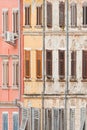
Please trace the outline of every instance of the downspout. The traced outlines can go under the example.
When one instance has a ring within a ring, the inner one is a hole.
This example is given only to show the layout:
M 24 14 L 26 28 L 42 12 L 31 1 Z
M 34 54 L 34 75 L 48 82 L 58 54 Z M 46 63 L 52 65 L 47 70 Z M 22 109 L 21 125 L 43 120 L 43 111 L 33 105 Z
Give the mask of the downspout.
M 65 94 L 65 115 L 64 126 L 64 130 L 67 130 L 67 99 L 69 84 L 69 37 L 68 26 L 69 22 L 68 24 L 69 20 L 69 14 L 68 13 L 69 9 L 68 11 L 69 5 L 68 4 L 68 0 L 66 0 L 66 81 Z

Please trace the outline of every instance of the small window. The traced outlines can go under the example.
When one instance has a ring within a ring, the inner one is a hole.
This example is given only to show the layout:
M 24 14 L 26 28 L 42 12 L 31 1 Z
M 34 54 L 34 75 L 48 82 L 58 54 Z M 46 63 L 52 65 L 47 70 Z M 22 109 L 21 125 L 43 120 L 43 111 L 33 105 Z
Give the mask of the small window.
M 25 25 L 31 25 L 31 6 L 26 6 L 25 9 Z
M 76 27 L 77 25 L 77 7 L 76 3 L 72 3 L 71 6 L 71 25 L 72 27 Z
M 84 3 L 83 6 L 83 26 L 87 26 L 87 3 Z
M 18 33 L 18 10 L 13 10 L 13 33 Z
M 3 130 L 8 130 L 8 113 L 6 112 L 7 113 L 2 113 L 2 118 L 3 126 Z
M 8 32 L 8 9 L 3 9 L 3 13 L 2 11 L 3 15 L 3 32 L 4 34 L 7 30 Z
M 71 77 L 72 79 L 76 79 L 76 51 L 72 51 L 71 54 Z
M 37 9 L 37 21 L 36 25 L 42 25 L 42 6 L 40 7 L 35 8 Z
M 48 28 L 52 28 L 52 3 L 48 2 L 47 3 L 47 26 Z
M 82 66 L 82 75 L 83 79 L 87 79 L 87 51 L 83 51 L 83 55 Z

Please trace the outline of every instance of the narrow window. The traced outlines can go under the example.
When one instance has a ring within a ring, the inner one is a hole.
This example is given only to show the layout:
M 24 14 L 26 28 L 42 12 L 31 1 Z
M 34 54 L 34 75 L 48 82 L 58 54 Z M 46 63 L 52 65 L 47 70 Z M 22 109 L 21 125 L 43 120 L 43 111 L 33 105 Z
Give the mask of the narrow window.
M 70 130 L 75 130 L 75 109 L 73 108 L 74 109 L 70 109 Z
M 18 130 L 18 125 L 19 127 L 18 120 L 18 113 L 13 113 L 13 130 Z
M 83 6 L 83 26 L 87 26 L 87 3 L 84 3 Z
M 65 3 L 64 2 L 60 2 L 59 5 L 59 26 L 62 28 L 66 27 L 65 26 Z
M 72 27 L 76 27 L 77 25 L 77 5 L 74 3 L 72 3 L 71 6 L 71 25 Z
M 83 79 L 87 79 L 87 51 L 83 51 L 83 56 L 82 69 L 82 75 Z
M 3 126 L 3 130 L 8 130 L 8 113 L 3 113 L 2 116 Z
M 8 32 L 8 11 L 9 10 L 5 9 L 3 11 L 3 32 L 4 34 L 7 30 Z
M 48 79 L 51 79 L 52 77 L 52 50 L 47 50 L 46 53 L 46 74 Z
M 60 79 L 64 79 L 65 77 L 65 51 L 63 50 L 59 50 L 59 77 Z
M 18 10 L 13 10 L 13 33 L 18 33 Z
M 42 25 L 42 6 L 40 7 L 35 8 L 37 9 L 37 21 L 36 25 Z
M 52 118 L 53 124 L 53 130 L 59 130 L 59 113 L 57 108 L 53 108 Z
M 71 78 L 75 79 L 76 77 L 76 51 L 72 51 L 71 54 Z
M 80 120 L 81 118 L 80 122 L 81 126 L 80 124 L 80 130 L 86 130 L 86 108 L 82 107 L 84 108 L 81 108 L 81 116 Z
M 36 77 L 38 78 L 42 78 L 42 51 L 38 51 L 40 50 L 36 51 Z
M 25 25 L 31 25 L 31 6 L 26 6 L 25 9 Z
M 52 28 L 52 4 L 49 2 L 47 2 L 47 26 L 48 28 Z
M 52 130 L 52 110 L 50 109 L 45 109 L 45 130 Z
M 25 62 L 25 78 L 30 78 L 30 51 L 29 50 L 25 50 L 25 58 L 24 56 Z
M 64 109 L 59 109 L 59 130 L 64 130 Z
M 3 87 L 8 87 L 9 81 L 9 68 L 8 61 L 3 61 Z

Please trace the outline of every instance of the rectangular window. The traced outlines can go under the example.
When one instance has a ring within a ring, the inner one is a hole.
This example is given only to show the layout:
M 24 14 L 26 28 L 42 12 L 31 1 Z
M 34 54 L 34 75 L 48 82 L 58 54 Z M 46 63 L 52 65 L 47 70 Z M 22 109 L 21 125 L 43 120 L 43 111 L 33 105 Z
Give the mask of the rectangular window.
M 18 33 L 18 10 L 13 10 L 13 33 Z
M 83 55 L 82 66 L 82 75 L 83 79 L 87 79 L 87 51 L 83 51 Z
M 42 6 L 40 7 L 35 8 L 37 9 L 37 21 L 36 25 L 42 25 Z
M 24 52 L 25 58 L 24 56 L 25 62 L 25 78 L 30 78 L 30 51 L 29 50 L 25 50 Z
M 81 108 L 81 116 L 80 120 L 81 118 L 80 122 L 81 126 L 80 124 L 80 130 L 86 130 L 86 108 L 82 107 L 84 108 Z
M 87 26 L 87 4 L 86 2 L 83 6 L 83 26 Z
M 46 74 L 48 79 L 51 79 L 52 77 L 52 50 L 47 50 L 46 53 Z
M 71 78 L 74 79 L 76 78 L 76 51 L 72 51 L 71 54 Z
M 75 109 L 73 108 L 74 109 L 70 109 L 70 130 L 75 130 Z
M 57 108 L 53 108 L 52 119 L 53 124 L 52 122 L 53 125 L 53 130 L 59 130 L 59 112 Z
M 76 27 L 77 25 L 77 7 L 75 3 L 72 3 L 71 6 L 71 25 L 72 27 Z
M 64 130 L 64 109 L 62 108 L 63 109 L 59 109 L 59 130 Z
M 65 3 L 64 2 L 60 2 L 59 5 L 59 26 L 62 28 L 66 27 L 65 26 Z
M 59 77 L 60 79 L 64 79 L 65 77 L 65 51 L 63 50 L 59 50 Z
M 36 52 L 36 77 L 38 78 L 42 78 L 42 51 L 38 50 Z
M 13 87 L 18 87 L 19 83 L 19 65 L 18 61 L 13 61 Z
M 48 2 L 47 3 L 47 26 L 48 28 L 52 28 L 52 3 Z
M 3 61 L 3 87 L 8 87 L 9 83 L 9 68 L 8 61 Z
M 2 118 L 3 126 L 3 130 L 8 130 L 8 113 L 2 113 Z
M 26 6 L 25 9 L 25 25 L 31 25 L 31 6 Z
M 3 9 L 3 13 L 2 11 L 3 15 L 3 32 L 4 34 L 7 30 L 8 32 L 8 9 Z
M 18 130 L 19 126 L 18 119 L 18 113 L 14 112 L 13 115 L 13 130 Z
M 52 130 L 52 110 L 50 109 L 45 109 L 45 130 Z

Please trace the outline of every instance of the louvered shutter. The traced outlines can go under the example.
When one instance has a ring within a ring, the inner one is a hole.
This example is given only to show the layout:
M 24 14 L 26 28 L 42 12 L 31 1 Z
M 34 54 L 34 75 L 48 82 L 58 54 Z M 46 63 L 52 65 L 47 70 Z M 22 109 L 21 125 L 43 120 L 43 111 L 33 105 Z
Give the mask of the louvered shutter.
M 25 50 L 25 76 L 26 78 L 30 78 L 30 51 L 29 50 Z
M 65 3 L 64 2 L 60 2 L 59 7 L 59 26 L 64 28 L 65 26 Z
M 76 77 L 76 51 L 72 51 L 71 54 L 71 77 L 75 79 Z
M 41 126 L 39 125 L 41 125 L 40 123 L 41 117 L 40 119 L 41 114 L 40 113 L 40 109 L 36 108 L 32 108 L 32 130 L 40 130 Z
M 64 109 L 62 108 L 63 109 L 59 109 L 59 130 L 64 130 Z
M 9 65 L 7 61 L 6 66 L 6 84 L 8 87 L 9 81 Z
M 47 26 L 48 28 L 52 28 L 52 4 L 49 2 L 47 2 Z
M 50 79 L 52 78 L 52 51 L 51 50 L 47 50 L 46 53 L 46 70 L 47 78 Z
M 27 25 L 27 7 L 25 7 L 25 25 Z
M 37 78 L 42 78 L 42 51 L 38 51 L 40 50 L 36 51 L 36 74 Z
M 45 130 L 52 130 L 52 110 L 47 108 L 46 110 L 45 108 Z
M 25 25 L 30 25 L 31 23 L 30 24 L 31 20 L 31 6 L 27 6 L 26 8 L 25 6 Z
M 8 113 L 3 113 L 3 130 L 8 130 Z
M 83 79 L 87 79 L 87 51 L 83 51 L 83 59 L 82 68 L 83 66 L 82 71 Z
M 26 108 L 22 108 L 22 118 L 21 125 L 19 130 L 25 130 L 27 124 L 28 118 L 28 110 Z
M 72 3 L 71 6 L 71 26 L 77 26 L 77 5 L 74 3 Z
M 71 109 L 70 110 L 70 130 L 75 130 L 75 109 L 73 108 Z
M 60 79 L 64 79 L 65 77 L 65 51 L 61 50 L 59 50 L 59 77 Z
M 6 31 L 8 31 L 8 11 L 6 11 L 6 22 L 5 20 L 6 24 Z
M 15 32 L 15 12 L 13 10 L 13 32 Z
M 16 33 L 18 33 L 18 9 L 16 12 Z
M 59 112 L 57 108 L 53 108 L 52 113 L 52 130 L 59 130 Z
M 13 130 L 18 130 L 19 123 L 18 122 L 18 113 L 13 113 Z
M 86 130 L 86 108 L 81 108 L 81 117 L 80 120 L 81 122 L 80 125 L 81 123 L 80 130 Z
M 16 63 L 16 67 L 15 65 L 16 69 L 16 75 L 15 73 L 16 79 L 15 77 L 16 81 L 16 84 L 18 87 L 19 83 L 19 65 L 17 61 Z
M 42 5 L 41 7 L 37 7 L 37 25 L 42 25 Z

